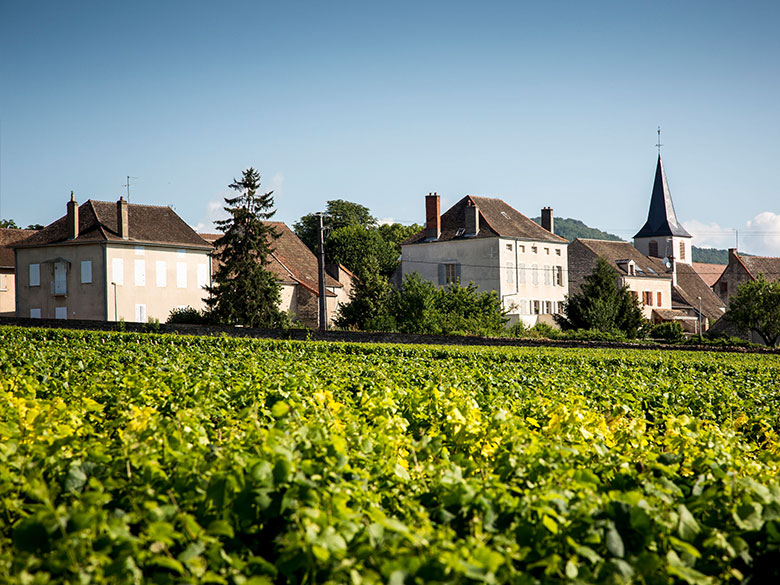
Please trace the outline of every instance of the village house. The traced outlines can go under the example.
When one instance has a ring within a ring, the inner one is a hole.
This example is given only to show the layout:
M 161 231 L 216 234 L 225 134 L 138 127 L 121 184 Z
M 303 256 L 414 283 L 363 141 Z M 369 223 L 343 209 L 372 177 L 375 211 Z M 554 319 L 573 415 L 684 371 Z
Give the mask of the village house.
M 170 207 L 130 204 L 122 198 L 115 203 L 90 200 L 79 206 L 71 194 L 65 215 L 23 241 L 15 244 L 16 294 L 16 317 L 146 322 L 150 319 L 166 320 L 172 309 L 189 306 L 199 309 L 204 307 L 205 286 L 210 285 L 209 256 L 212 246 L 195 233 Z
M 35 230 L 14 229 L 0 228 L 0 316 L 9 317 L 15 316 L 16 301 L 15 297 L 16 291 L 16 281 L 14 261 L 14 251 L 12 246 L 20 242 L 34 234 Z
M 541 226 L 499 199 L 471 196 L 464 197 L 442 215 L 440 211 L 440 197 L 435 193 L 426 196 L 426 228 L 402 242 L 402 276 L 415 273 L 441 287 L 458 281 L 463 285 L 473 282 L 483 291 L 496 291 L 511 319 L 531 326 L 539 322 L 553 323 L 552 315 L 558 313 L 568 290 L 566 270 L 568 241 L 553 234 L 552 208 L 543 208 Z
M 319 327 L 319 317 L 318 259 L 312 252 L 284 222 L 265 222 L 274 227 L 279 237 L 272 242 L 273 251 L 268 259 L 267 269 L 275 274 L 281 285 L 280 298 L 280 310 L 287 312 L 293 320 L 313 328 Z M 335 315 L 340 305 L 348 302 L 354 276 L 343 265 L 327 265 L 325 279 L 326 308 L 328 324 L 332 324 Z M 223 234 L 199 234 L 207 241 L 213 244 Z M 217 260 L 213 259 L 211 269 L 213 274 L 217 267 Z
M 740 255 L 735 247 L 728 250 L 728 251 L 728 264 L 714 284 L 713 289 L 722 301 L 727 305 L 740 284 L 757 279 L 761 274 L 767 281 L 775 281 L 780 280 L 780 257 L 767 257 Z

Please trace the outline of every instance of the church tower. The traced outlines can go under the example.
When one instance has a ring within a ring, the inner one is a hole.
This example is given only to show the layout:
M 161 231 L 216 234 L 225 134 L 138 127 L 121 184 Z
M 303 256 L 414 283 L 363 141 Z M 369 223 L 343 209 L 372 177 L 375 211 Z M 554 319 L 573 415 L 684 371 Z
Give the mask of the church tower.
M 692 237 L 678 221 L 676 215 L 661 158 L 659 152 L 649 211 L 647 220 L 641 229 L 634 237 L 634 246 L 644 255 L 660 258 L 670 258 L 675 262 L 692 263 Z

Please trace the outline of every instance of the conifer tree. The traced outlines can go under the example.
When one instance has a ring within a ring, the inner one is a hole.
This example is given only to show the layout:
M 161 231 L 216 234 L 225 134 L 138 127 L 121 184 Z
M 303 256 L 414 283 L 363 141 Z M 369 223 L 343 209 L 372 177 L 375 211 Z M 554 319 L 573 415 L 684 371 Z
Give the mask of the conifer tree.
M 285 324 L 286 315 L 279 310 L 280 294 L 280 284 L 275 275 L 267 269 L 269 255 L 273 252 L 272 243 L 278 236 L 274 228 L 265 221 L 274 215 L 272 191 L 259 195 L 260 174 L 251 167 L 244 171 L 240 180 L 234 180 L 230 187 L 239 193 L 235 198 L 225 198 L 225 209 L 231 217 L 214 222 L 223 235 L 214 242 L 216 250 L 214 254 L 218 267 L 213 277 L 213 284 L 208 289 L 210 296 L 206 301 L 211 319 L 219 323 L 253 327 L 276 328 Z

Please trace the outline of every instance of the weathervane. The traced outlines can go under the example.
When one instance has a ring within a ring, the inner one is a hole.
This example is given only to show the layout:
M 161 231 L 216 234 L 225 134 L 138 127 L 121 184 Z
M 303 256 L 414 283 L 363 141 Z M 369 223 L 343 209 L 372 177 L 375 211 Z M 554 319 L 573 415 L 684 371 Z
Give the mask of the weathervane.
M 658 137 L 658 141 L 656 145 L 656 146 L 658 149 L 658 154 L 660 158 L 661 150 L 661 146 L 662 146 L 660 137 L 661 133 L 661 130 L 659 125 L 657 131 Z

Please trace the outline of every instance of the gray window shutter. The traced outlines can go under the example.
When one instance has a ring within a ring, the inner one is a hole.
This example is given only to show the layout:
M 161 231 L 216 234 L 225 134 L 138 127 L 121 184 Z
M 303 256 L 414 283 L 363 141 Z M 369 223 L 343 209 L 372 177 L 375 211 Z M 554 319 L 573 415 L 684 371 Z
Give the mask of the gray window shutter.
M 446 269 L 445 264 L 441 263 L 438 265 L 439 281 L 439 285 L 443 285 L 446 284 Z
M 460 281 L 461 279 L 461 265 L 462 264 L 458 263 L 454 266 L 456 266 L 455 272 L 457 280 Z

